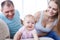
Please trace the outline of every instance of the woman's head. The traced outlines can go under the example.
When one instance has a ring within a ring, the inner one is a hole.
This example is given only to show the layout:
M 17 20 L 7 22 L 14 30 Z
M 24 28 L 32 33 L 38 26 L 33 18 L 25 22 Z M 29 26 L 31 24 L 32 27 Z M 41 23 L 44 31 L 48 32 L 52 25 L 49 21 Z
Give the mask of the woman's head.
M 29 14 L 30 15 L 26 15 L 24 19 L 24 22 L 23 23 L 26 28 L 26 29 L 30 30 L 34 29 L 35 21 L 35 20 L 34 16 L 33 16 Z
M 50 0 L 49 4 L 51 4 L 51 2 L 53 2 L 57 5 L 55 6 L 54 7 L 58 6 L 57 7 L 57 8 L 56 12 L 57 10 L 56 14 L 57 13 L 54 17 L 56 16 L 57 17 L 58 17 L 57 29 L 56 31 L 57 31 L 60 36 L 59 31 L 60 33 L 60 31 L 59 27 L 60 29 L 60 0 Z M 51 6 L 52 8 L 54 4 Z
M 60 8 L 60 5 L 59 0 L 50 0 L 48 4 L 48 9 L 47 10 L 48 14 L 46 15 L 53 17 L 58 17 L 59 12 Z

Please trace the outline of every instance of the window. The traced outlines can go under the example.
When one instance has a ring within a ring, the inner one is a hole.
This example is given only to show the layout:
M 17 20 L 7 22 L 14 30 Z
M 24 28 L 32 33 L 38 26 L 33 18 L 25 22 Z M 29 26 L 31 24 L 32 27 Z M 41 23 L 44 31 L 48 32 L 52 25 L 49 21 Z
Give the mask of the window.
M 47 7 L 47 2 L 48 4 L 47 0 L 12 0 L 14 4 L 16 9 L 20 12 L 20 18 L 23 19 L 25 15 L 29 14 L 33 14 L 38 11 L 43 10 L 45 10 Z M 1 3 L 1 2 L 4 0 L 0 0 L 0 5 Z M 0 9 L 1 9 L 1 8 L 0 7 Z

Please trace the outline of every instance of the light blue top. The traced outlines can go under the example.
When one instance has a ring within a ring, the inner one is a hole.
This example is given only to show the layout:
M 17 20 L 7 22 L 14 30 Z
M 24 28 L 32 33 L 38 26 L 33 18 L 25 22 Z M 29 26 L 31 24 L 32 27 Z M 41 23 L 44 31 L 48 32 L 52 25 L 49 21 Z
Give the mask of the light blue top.
M 42 22 L 42 19 L 44 15 L 43 16 L 43 12 L 41 12 L 40 18 L 36 24 L 35 27 L 37 31 L 37 33 L 47 32 L 50 32 L 54 26 L 54 24 L 55 26 L 58 21 L 57 19 L 53 22 L 52 23 L 50 27 L 51 28 L 44 28 L 44 27 L 41 22 Z M 42 31 L 43 32 L 41 32 L 41 31 Z
M 0 13 L 0 18 L 6 22 L 9 28 L 10 32 L 10 36 L 13 37 L 15 33 L 19 30 L 22 25 L 21 23 L 20 16 L 19 12 L 16 10 L 15 9 L 15 14 L 12 20 L 9 20 L 8 17 L 7 19 L 3 13 Z

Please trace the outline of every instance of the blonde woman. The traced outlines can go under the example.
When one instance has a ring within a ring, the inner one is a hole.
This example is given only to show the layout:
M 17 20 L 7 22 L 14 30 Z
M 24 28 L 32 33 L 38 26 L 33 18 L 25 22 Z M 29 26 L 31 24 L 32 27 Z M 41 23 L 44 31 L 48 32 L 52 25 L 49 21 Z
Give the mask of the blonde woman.
M 55 31 L 52 31 L 55 26 L 56 26 L 58 22 L 58 18 L 60 9 L 60 3 L 59 5 L 60 0 L 50 0 L 48 4 L 48 6 L 47 10 L 40 12 L 40 11 L 35 14 L 36 22 L 37 22 L 35 26 L 35 27 L 37 31 L 39 37 L 40 35 L 40 37 L 43 36 L 47 36 L 53 38 L 54 40 L 58 40 L 57 35 Z

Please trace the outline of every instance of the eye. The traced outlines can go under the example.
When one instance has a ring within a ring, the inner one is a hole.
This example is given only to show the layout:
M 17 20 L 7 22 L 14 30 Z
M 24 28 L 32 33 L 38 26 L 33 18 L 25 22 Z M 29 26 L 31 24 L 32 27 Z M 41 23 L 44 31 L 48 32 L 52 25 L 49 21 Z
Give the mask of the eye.
M 34 22 L 31 23 L 34 24 Z
M 49 8 L 51 8 L 50 5 Z
M 9 11 L 4 12 L 7 13 L 9 13 Z
M 12 12 L 14 12 L 14 10 L 9 10 Z
M 31 22 L 26 22 L 29 24 Z
M 57 9 L 53 8 L 53 10 L 57 11 Z

